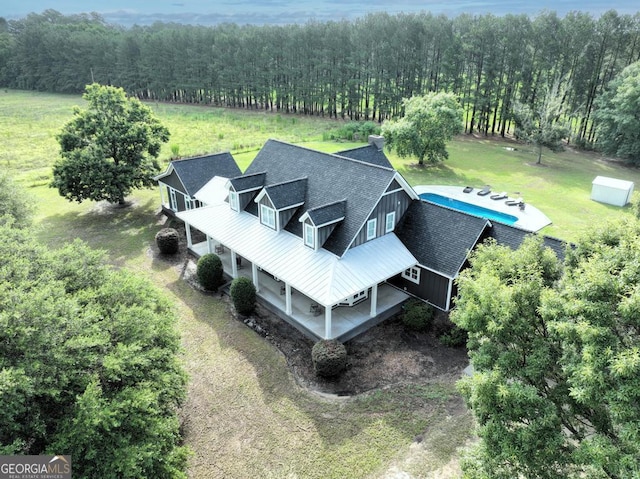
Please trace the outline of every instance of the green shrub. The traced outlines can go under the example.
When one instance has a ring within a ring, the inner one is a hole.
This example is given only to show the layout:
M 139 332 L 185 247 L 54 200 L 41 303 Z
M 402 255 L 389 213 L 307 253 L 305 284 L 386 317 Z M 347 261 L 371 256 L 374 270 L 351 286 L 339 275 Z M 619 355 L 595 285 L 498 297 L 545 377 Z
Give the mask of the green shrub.
M 180 238 L 177 230 L 173 228 L 163 228 L 156 234 L 155 239 L 158 248 L 161 253 L 166 254 L 176 254 L 179 249 L 179 242 Z
M 415 299 L 411 299 L 405 304 L 402 319 L 404 326 L 412 330 L 419 331 L 426 331 L 431 327 L 434 317 L 434 312 L 432 307 L 422 301 Z
M 230 289 L 230 295 L 236 310 L 239 314 L 246 315 L 250 314 L 255 309 L 256 295 L 256 290 L 254 284 L 249 278 L 243 277 L 239 277 L 232 281 Z
M 197 275 L 200 285 L 207 290 L 217 291 L 218 287 L 223 284 L 223 268 L 222 263 L 219 257 L 212 253 L 202 255 L 197 264 Z
M 371 121 L 362 122 L 352 121 L 346 123 L 341 127 L 335 130 L 331 131 L 331 133 L 327 135 L 327 139 L 339 139 L 351 141 L 356 140 L 360 141 L 365 140 L 372 134 L 379 135 L 381 131 L 381 127 L 377 124 Z M 324 134 L 322 138 L 325 138 Z
M 31 225 L 32 221 L 32 217 L 35 209 L 32 203 L 26 200 L 28 197 L 27 193 L 5 172 L 0 172 L 0 224 L 12 224 L 17 227 L 27 227 Z
M 631 209 L 636 218 L 640 218 L 640 196 L 637 192 L 632 195 L 631 204 Z
M 448 331 L 439 336 L 439 339 L 442 344 L 449 347 L 460 347 L 465 346 L 468 338 L 467 331 L 455 325 Z
M 318 376 L 329 377 L 338 375 L 346 368 L 347 360 L 347 352 L 345 346 L 340 342 L 336 340 L 320 340 L 312 347 L 312 359 L 315 371 Z

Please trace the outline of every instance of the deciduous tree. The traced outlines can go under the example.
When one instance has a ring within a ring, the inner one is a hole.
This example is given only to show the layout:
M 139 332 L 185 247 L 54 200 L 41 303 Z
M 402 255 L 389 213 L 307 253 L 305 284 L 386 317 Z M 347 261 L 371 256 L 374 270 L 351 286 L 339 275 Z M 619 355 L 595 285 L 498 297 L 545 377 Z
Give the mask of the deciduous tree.
M 88 103 L 88 109 L 74 108 L 74 118 L 66 124 L 57 138 L 61 147 L 61 159 L 54 165 L 52 186 L 57 188 L 62 196 L 71 201 L 100 200 L 123 204 L 127 195 L 134 189 L 153 186 L 152 176 L 158 171 L 157 157 L 163 142 L 168 141 L 169 132 L 155 117 L 149 108 L 136 99 L 127 97 L 123 89 L 95 84 L 87 85 L 84 96 Z
M 44 454 L 51 451 L 62 451 L 73 456 L 74 477 L 128 478 L 141 477 L 185 477 L 187 451 L 180 443 L 177 409 L 185 397 L 186 378 L 178 359 L 180 343 L 171 306 L 150 284 L 124 271 L 113 271 L 105 264 L 103 256 L 78 241 L 54 252 L 35 243 L 27 231 L 0 224 L 0 394 L 0 454 Z
M 541 163 L 543 146 L 553 151 L 562 151 L 564 147 L 562 140 L 566 138 L 570 130 L 564 122 L 565 114 L 563 100 L 564 93 L 558 80 L 551 85 L 547 87 L 544 97 L 540 103 L 533 107 L 519 102 L 515 103 L 513 113 L 516 125 L 515 135 L 517 139 L 522 140 L 534 146 L 537 154 L 537 164 Z
M 640 277 L 637 266 L 640 262 L 640 223 L 634 218 L 625 223 L 609 224 L 583 238 L 569 251 L 563 270 L 551 250 L 545 250 L 540 239 L 531 237 L 516 252 L 494 245 L 480 247 L 472 256 L 470 268 L 460 275 L 457 307 L 452 317 L 454 322 L 468 331 L 469 354 L 475 369 L 474 375 L 461 381 L 459 387 L 478 420 L 481 442 L 464 464 L 465 478 L 511 478 L 515 477 L 570 478 L 596 477 L 611 478 L 638 477 L 640 450 L 640 329 Z
M 34 208 L 32 204 L 28 202 L 26 192 L 21 189 L 6 173 L 0 173 L 0 223 L 12 222 L 15 226 L 22 227 L 27 227 L 30 223 Z
M 638 113 L 640 109 L 640 61 L 627 66 L 610 84 L 607 92 L 600 97 L 596 114 L 597 124 L 597 147 L 606 154 L 615 156 L 636 164 L 640 164 L 640 117 Z
M 445 144 L 455 135 L 463 132 L 462 109 L 454 95 L 450 93 L 430 93 L 424 96 L 412 97 L 403 101 L 405 112 L 403 117 L 397 120 L 387 121 L 383 126 L 382 132 L 389 147 L 396 150 L 401 157 L 416 156 L 420 165 L 424 165 L 425 157 L 428 163 L 437 163 L 449 157 Z

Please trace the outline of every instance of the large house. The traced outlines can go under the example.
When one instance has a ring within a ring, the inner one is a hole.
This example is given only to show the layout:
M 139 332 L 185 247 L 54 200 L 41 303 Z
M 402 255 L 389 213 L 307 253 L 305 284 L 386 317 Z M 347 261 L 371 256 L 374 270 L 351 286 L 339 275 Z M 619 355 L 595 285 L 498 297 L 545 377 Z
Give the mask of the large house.
M 515 247 L 529 233 L 423 201 L 389 162 L 382 150 L 382 137 L 372 137 L 367 146 L 330 154 L 274 140 L 268 141 L 245 172 L 223 182 L 209 183 L 209 198 L 219 198 L 202 207 L 179 212 L 175 215 L 185 222 L 189 247 L 197 255 L 213 251 L 221 257 L 226 272 L 233 278 L 244 274 L 252 279 L 261 298 L 273 311 L 312 338 L 347 340 L 399 311 L 402 303 L 413 294 L 443 310 L 448 310 L 455 293 L 454 279 L 466 264 L 469 251 L 485 238 L 498 235 Z M 191 227 L 203 233 L 206 241 L 193 243 Z

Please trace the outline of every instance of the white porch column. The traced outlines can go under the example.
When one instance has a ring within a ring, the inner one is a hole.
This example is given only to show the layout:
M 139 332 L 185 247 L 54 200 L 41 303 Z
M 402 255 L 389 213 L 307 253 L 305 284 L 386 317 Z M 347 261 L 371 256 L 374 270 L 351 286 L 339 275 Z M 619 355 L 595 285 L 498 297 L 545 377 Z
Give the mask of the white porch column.
M 371 292 L 370 300 L 371 302 L 370 317 L 373 318 L 377 315 L 377 304 L 378 288 L 378 284 L 372 285 Z
M 332 314 L 332 310 L 331 306 L 326 306 L 325 309 L 325 335 L 324 339 L 331 339 L 331 332 L 332 328 L 331 326 Z
M 189 224 L 185 222 L 185 229 L 186 233 L 187 241 L 188 248 L 191 248 L 193 246 L 192 241 L 190 226 Z
M 286 306 L 286 314 L 290 316 L 292 313 L 292 300 L 291 287 L 289 283 L 285 283 Z
M 232 272 L 232 276 L 234 279 L 238 277 L 238 273 L 237 260 L 236 252 L 233 250 L 231 250 L 231 260 Z
M 165 201 L 165 197 L 163 187 L 161 183 L 159 183 L 159 189 L 161 201 L 161 205 L 163 206 L 166 204 Z
M 212 238 L 208 235 L 206 236 L 207 242 L 207 250 L 209 254 L 213 253 L 212 242 Z
M 259 292 L 260 290 L 259 282 L 258 269 L 257 265 L 254 263 L 252 263 L 252 278 L 254 286 L 255 286 L 256 292 Z
M 447 292 L 446 306 L 446 310 L 447 312 L 450 308 L 451 299 L 452 293 L 452 288 L 454 279 L 449 279 L 449 282 Z

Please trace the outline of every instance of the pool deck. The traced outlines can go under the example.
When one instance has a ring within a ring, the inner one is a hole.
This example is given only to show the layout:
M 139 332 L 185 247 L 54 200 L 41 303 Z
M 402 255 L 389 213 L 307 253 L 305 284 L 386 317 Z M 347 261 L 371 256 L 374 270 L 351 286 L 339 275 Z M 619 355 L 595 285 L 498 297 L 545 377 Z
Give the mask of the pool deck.
M 522 198 L 525 203 L 525 207 L 523 211 L 517 206 L 510 206 L 506 204 L 506 200 L 515 200 L 519 198 L 510 197 L 499 200 L 490 199 L 492 195 L 502 193 L 499 191 L 493 191 L 484 197 L 477 194 L 483 187 L 476 187 L 469 193 L 464 193 L 464 186 L 426 185 L 420 185 L 413 187 L 418 195 L 425 193 L 434 193 L 468 203 L 517 217 L 519 219 L 512 225 L 522 229 L 533 232 L 538 231 L 544 227 L 551 224 L 551 220 L 537 208 L 526 202 L 526 198 Z

